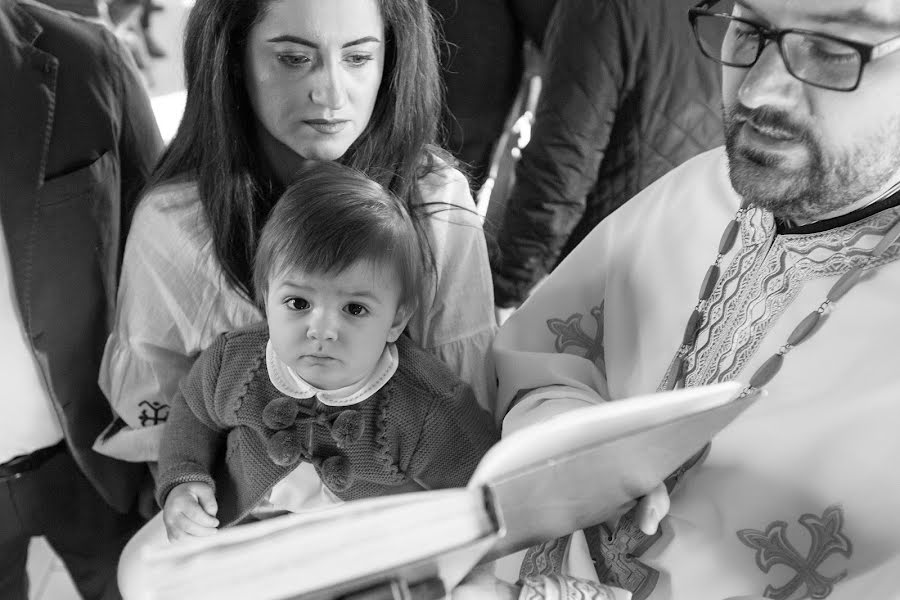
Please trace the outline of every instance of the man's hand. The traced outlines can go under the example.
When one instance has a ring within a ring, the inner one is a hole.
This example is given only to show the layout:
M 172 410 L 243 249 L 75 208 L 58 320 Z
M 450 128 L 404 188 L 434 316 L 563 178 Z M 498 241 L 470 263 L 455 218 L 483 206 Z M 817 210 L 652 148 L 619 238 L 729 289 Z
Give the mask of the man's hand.
M 496 577 L 490 571 L 476 567 L 459 585 L 452 590 L 451 600 L 517 600 L 520 593 L 520 587 L 510 584 Z
M 668 512 L 670 508 L 670 500 L 665 484 L 661 483 L 643 497 L 625 504 L 619 508 L 614 517 L 606 522 L 607 527 L 612 530 L 616 530 L 616 524 L 625 514 L 634 509 L 634 521 L 643 532 L 648 535 L 655 534 L 662 519 Z
M 635 520 L 641 531 L 648 535 L 652 535 L 656 533 L 660 522 L 668 513 L 670 509 L 670 499 L 665 485 L 661 483 L 638 501 L 635 516 Z
M 163 519 L 169 540 L 173 541 L 189 537 L 201 537 L 216 534 L 219 522 L 216 516 L 218 508 L 212 487 L 208 484 L 197 482 L 190 482 L 175 486 L 167 496 L 163 510 Z

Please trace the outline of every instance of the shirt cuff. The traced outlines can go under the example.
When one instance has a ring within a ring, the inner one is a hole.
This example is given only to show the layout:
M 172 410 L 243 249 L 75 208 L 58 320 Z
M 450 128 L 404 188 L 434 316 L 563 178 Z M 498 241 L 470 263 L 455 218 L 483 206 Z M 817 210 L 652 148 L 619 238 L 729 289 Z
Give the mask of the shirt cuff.
M 120 419 L 106 427 L 96 440 L 93 446 L 93 450 L 106 456 L 129 462 L 154 462 L 158 459 L 164 423 L 137 429 L 125 425 Z

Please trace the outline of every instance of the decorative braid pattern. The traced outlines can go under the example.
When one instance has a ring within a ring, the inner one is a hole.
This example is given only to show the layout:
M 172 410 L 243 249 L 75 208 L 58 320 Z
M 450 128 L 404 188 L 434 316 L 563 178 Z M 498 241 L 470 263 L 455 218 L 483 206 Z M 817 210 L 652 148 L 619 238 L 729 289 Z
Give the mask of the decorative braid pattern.
M 900 258 L 900 245 L 894 245 L 875 260 L 870 259 L 871 250 L 893 226 L 900 214 L 900 207 L 881 212 L 861 221 L 819 234 L 775 236 L 775 222 L 767 212 L 750 208 L 742 221 L 742 246 L 723 275 L 710 300 L 693 350 L 686 357 L 685 385 L 694 386 L 736 379 L 755 354 L 768 331 L 798 295 L 804 282 L 814 279 L 841 275 L 857 267 L 871 269 Z

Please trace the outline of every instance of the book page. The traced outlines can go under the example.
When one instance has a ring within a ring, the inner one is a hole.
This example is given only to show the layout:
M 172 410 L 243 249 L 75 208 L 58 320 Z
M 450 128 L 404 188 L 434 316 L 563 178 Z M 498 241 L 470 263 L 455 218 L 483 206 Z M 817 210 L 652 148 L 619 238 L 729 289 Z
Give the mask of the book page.
M 429 558 L 426 569 L 416 571 L 452 579 L 447 585 L 455 585 L 475 563 L 486 548 L 476 553 L 465 552 L 454 560 L 436 561 L 436 557 L 472 543 L 489 544 L 496 527 L 487 512 L 482 495 L 475 490 L 459 489 L 404 494 L 348 503 L 309 514 L 288 515 L 223 530 L 216 535 L 146 549 L 143 557 L 146 586 L 153 591 L 146 597 L 159 599 L 214 598 L 219 600 L 280 598 L 313 594 L 318 591 L 387 578 L 386 574 Z
M 558 415 L 539 424 L 527 427 L 506 436 L 483 457 L 470 481 L 471 486 L 482 485 L 543 461 L 554 459 L 560 455 L 575 452 L 582 448 L 595 446 L 607 440 L 623 437 L 688 415 L 700 413 L 726 404 L 733 400 L 743 386 L 735 381 L 682 389 L 676 391 L 655 393 L 607 402 L 603 404 L 581 408 Z
M 755 396 L 738 398 L 742 385 L 731 382 L 631 398 L 577 409 L 515 432 L 491 449 L 481 462 L 469 485 L 488 490 L 501 530 L 500 539 L 487 558 L 495 558 L 609 519 L 625 504 L 647 493 L 697 453 L 722 429 L 755 400 Z
M 411 493 L 350 502 L 308 513 L 289 515 L 220 531 L 217 535 L 145 550 L 143 575 L 149 599 L 213 598 L 217 600 L 285 598 L 326 599 L 397 582 L 410 585 L 441 580 L 444 589 L 451 589 L 477 561 L 491 559 L 608 519 L 622 504 L 647 492 L 698 451 L 754 399 L 734 399 L 742 386 L 734 382 L 626 399 L 575 410 L 521 430 L 500 441 L 481 461 L 467 488 Z

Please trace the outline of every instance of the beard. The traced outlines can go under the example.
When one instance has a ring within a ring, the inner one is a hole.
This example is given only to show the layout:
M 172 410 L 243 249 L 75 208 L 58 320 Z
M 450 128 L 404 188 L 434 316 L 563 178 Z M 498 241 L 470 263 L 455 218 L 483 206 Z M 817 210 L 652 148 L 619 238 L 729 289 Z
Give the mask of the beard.
M 884 188 L 900 167 L 900 115 L 894 116 L 876 134 L 860 140 L 853 146 L 837 153 L 827 153 L 825 145 L 812 129 L 793 120 L 788 113 L 770 108 L 748 109 L 738 103 L 723 110 L 726 152 L 728 159 L 730 180 L 735 191 L 748 203 L 772 212 L 776 218 L 789 221 L 816 221 L 820 216 L 834 212 Z M 755 125 L 790 135 L 794 142 L 806 148 L 806 162 L 800 167 L 792 166 L 785 156 L 741 144 L 740 131 L 747 120 Z

